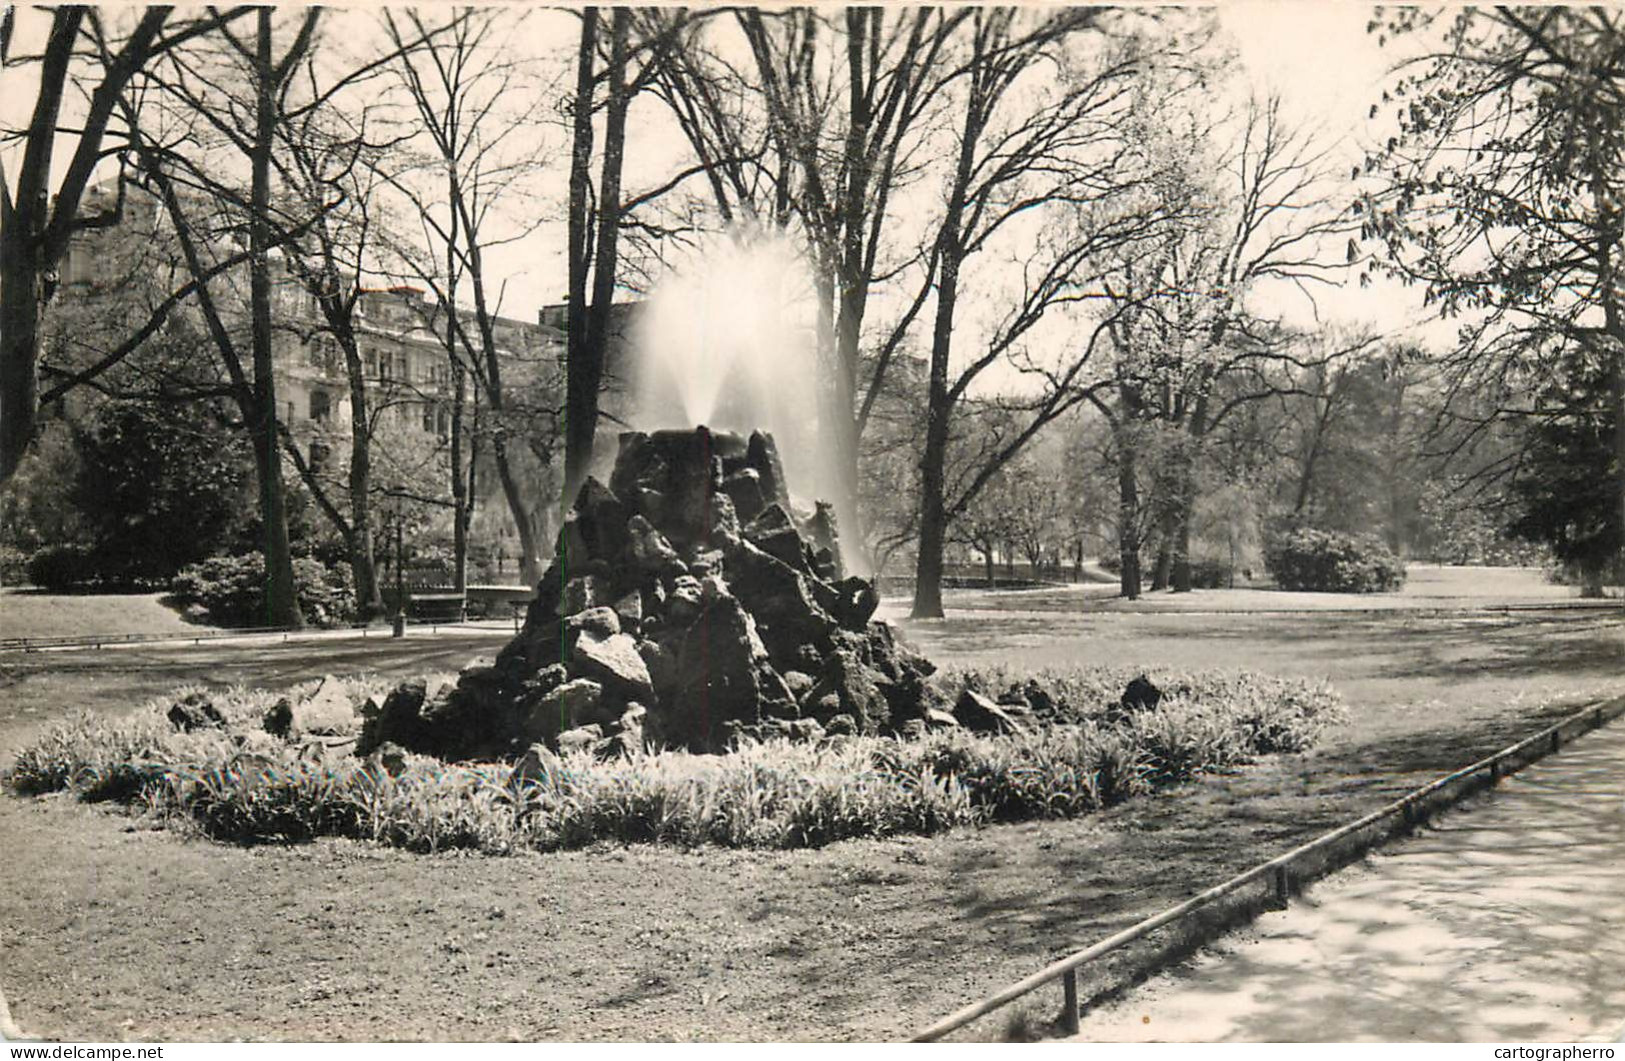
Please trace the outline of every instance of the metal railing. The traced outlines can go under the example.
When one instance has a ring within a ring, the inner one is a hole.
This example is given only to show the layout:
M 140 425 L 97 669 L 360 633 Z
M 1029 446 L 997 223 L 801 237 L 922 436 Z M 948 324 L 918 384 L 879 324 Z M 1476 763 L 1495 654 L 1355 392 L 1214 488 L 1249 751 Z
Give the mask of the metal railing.
M 1431 810 L 1424 802 L 1453 785 L 1487 779 L 1490 785 L 1515 769 L 1507 764 L 1531 752 L 1517 765 L 1522 766 L 1559 749 L 1564 740 L 1581 735 L 1625 713 L 1625 698 L 1589 706 L 1540 731 L 1468 766 L 1433 781 L 1355 821 L 1328 832 L 1281 855 L 1253 867 L 1181 903 L 1057 961 L 990 996 L 960 1009 L 914 1036 L 911 1041 L 932 1042 L 1059 979 L 1062 983 L 1063 999 L 1060 1027 L 1068 1035 L 1078 1034 L 1080 1025 L 1079 968 L 1174 922 L 1203 909 L 1253 883 L 1263 881 L 1271 888 L 1276 906 L 1283 906 L 1295 887 L 1316 878 L 1312 874 L 1295 875 L 1294 870 L 1314 855 L 1328 854 L 1345 839 L 1383 821 L 1397 818 L 1407 827 L 1415 825 Z M 1448 806 L 1481 786 L 1471 783 L 1443 803 Z M 1380 843 L 1380 839 L 1360 847 L 1361 852 Z

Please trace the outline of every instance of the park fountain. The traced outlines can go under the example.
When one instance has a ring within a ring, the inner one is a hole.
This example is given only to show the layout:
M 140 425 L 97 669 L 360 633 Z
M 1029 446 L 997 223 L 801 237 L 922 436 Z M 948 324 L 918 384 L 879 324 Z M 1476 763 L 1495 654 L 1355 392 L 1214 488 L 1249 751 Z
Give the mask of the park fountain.
M 519 755 L 538 743 L 554 748 L 589 745 L 602 754 L 628 753 L 650 744 L 717 752 L 740 734 L 815 739 L 825 734 L 898 732 L 950 721 L 929 709 L 925 678 L 934 669 L 873 615 L 879 600 L 871 581 L 846 575 L 833 509 L 792 499 L 787 473 L 823 485 L 815 427 L 810 330 L 794 325 L 796 289 L 805 277 L 780 245 L 735 243 L 708 263 L 704 281 L 679 279 L 650 300 L 641 329 L 633 422 L 650 429 L 623 432 L 608 483 L 587 478 L 563 521 L 552 559 L 521 629 L 495 659 L 477 661 L 440 689 L 406 682 L 370 712 L 357 751 L 367 755 L 385 742 L 450 759 Z
M 842 576 L 836 526 L 827 504 L 800 516 L 793 510 L 774 438 L 763 431 L 747 435 L 699 428 L 623 433 L 609 485 L 588 478 L 562 524 L 553 559 L 519 632 L 493 660 L 476 662 L 439 690 L 406 682 L 371 713 L 357 751 L 367 755 L 384 742 L 448 758 L 511 757 L 540 742 L 552 748 L 590 745 L 601 754 L 630 753 L 650 743 L 714 752 L 741 735 L 815 739 L 829 733 L 890 733 L 923 728 L 932 718 L 924 680 L 933 666 L 905 646 L 887 623 L 872 618 L 879 599 L 869 580 Z

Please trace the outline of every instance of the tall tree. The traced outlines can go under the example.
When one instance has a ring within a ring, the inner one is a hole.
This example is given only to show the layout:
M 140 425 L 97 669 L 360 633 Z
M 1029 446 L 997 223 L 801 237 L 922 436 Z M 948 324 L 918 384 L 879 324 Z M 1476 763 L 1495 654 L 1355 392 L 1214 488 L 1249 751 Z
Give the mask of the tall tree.
M 565 470 L 562 503 L 568 504 L 588 473 L 593 457 L 610 352 L 620 337 L 614 303 L 623 268 L 622 229 L 635 225 L 637 212 L 704 168 L 692 167 L 642 193 L 629 195 L 623 191 L 628 119 L 635 100 L 659 79 L 698 18 L 683 8 L 643 13 L 622 5 L 605 11 L 590 5 L 581 10 L 573 94 L 569 98 L 571 146 L 567 227 L 568 275 L 566 342 L 564 453 Z M 595 153 L 598 160 L 598 179 L 592 176 Z
M 515 89 L 528 81 L 525 55 L 498 56 L 522 16 L 499 10 L 462 10 L 437 21 L 414 9 L 383 12 L 384 27 L 400 55 L 393 67 L 410 104 L 418 140 L 404 147 L 415 154 L 416 164 L 380 172 L 421 226 L 420 237 L 401 245 L 403 267 L 414 281 L 428 286 L 438 310 L 435 326 L 457 373 L 455 382 L 471 381 L 487 419 L 489 453 L 519 540 L 521 578 L 530 583 L 540 578 L 542 544 L 551 497 L 529 488 L 524 474 L 522 438 L 539 433 L 547 450 L 558 433 L 558 410 L 543 411 L 518 406 L 508 375 L 524 351 L 513 347 L 499 321 L 503 290 L 489 270 L 488 254 L 525 236 L 543 222 L 541 216 L 522 223 L 510 215 L 529 197 L 529 183 L 538 171 L 532 121 L 514 105 Z M 453 483 L 458 533 L 466 536 L 468 513 L 467 482 L 460 471 L 462 432 L 452 430 Z M 403 47 L 414 38 L 424 43 L 417 49 Z M 512 227 L 499 225 L 506 211 Z M 528 352 L 532 359 L 546 356 L 540 350 Z
M 285 49 L 277 55 L 275 12 L 269 8 L 258 8 L 253 37 L 246 41 L 227 28 L 221 31 L 226 44 L 217 60 L 247 86 L 247 95 L 215 90 L 215 77 L 171 53 L 168 71 L 158 81 L 177 104 L 187 131 L 178 142 L 214 144 L 217 152 L 207 160 L 159 145 L 148 136 L 132 103 L 121 101 L 145 175 L 155 187 L 169 217 L 189 274 L 197 283 L 197 305 L 227 373 L 254 455 L 264 539 L 262 546 L 266 571 L 263 620 L 267 625 L 294 628 L 304 625 L 294 586 L 277 396 L 273 310 L 273 246 L 286 240 L 292 225 L 278 226 L 272 217 L 273 177 L 278 123 L 287 116 L 287 97 L 293 75 L 311 47 L 320 13 L 313 9 L 300 15 Z M 220 249 L 199 226 L 223 223 L 247 233 L 247 350 L 240 329 L 232 328 L 232 309 L 222 301 L 210 259 Z M 248 166 L 248 193 L 213 172 L 217 166 L 231 166 L 229 159 Z M 186 180 L 193 191 L 184 197 L 177 181 Z M 199 205 L 211 212 L 202 220 L 196 215 Z
M 288 271 L 316 309 L 316 319 L 294 324 L 300 341 L 311 349 L 337 347 L 349 403 L 349 440 L 343 499 L 331 497 L 316 461 L 306 459 L 283 424 L 283 445 L 319 506 L 346 542 L 354 582 L 358 619 L 364 623 L 384 613 L 375 557 L 373 446 L 377 431 L 376 404 L 361 349 L 359 309 L 369 269 L 376 270 L 376 234 L 373 216 L 376 176 L 360 160 L 361 154 L 385 149 L 366 142 L 365 109 L 339 124 L 319 110 L 305 111 L 294 120 L 277 123 L 277 169 L 300 214 L 312 219 L 303 237 L 287 239 L 281 247 Z M 307 66 L 312 83 L 317 77 L 314 63 Z
M 930 277 L 881 336 L 865 335 L 874 289 L 929 260 L 929 249 L 917 250 L 898 231 L 895 197 L 924 172 L 922 149 L 940 131 L 933 120 L 945 87 L 961 72 L 949 59 L 954 36 L 969 17 L 967 9 L 850 7 L 842 9 L 738 10 L 730 22 L 716 26 L 709 45 L 694 41 L 676 53 L 658 86 L 708 176 L 718 213 L 728 225 L 750 221 L 771 231 L 796 228 L 812 266 L 817 307 L 816 340 L 825 383 L 820 396 L 820 420 L 836 460 L 836 506 L 846 541 L 859 542 L 869 537 L 860 498 L 860 447 L 902 336 L 926 302 Z M 748 61 L 736 61 L 725 30 L 737 32 Z
M 1304 291 L 1336 282 L 1347 264 L 1336 241 L 1351 229 L 1332 197 L 1337 188 L 1326 148 L 1284 120 L 1279 99 L 1250 99 L 1242 110 L 1239 122 L 1197 120 L 1172 147 L 1183 158 L 1182 175 L 1196 209 L 1170 230 L 1156 253 L 1125 262 L 1111 281 L 1111 299 L 1129 310 L 1113 329 L 1117 378 L 1112 401 L 1096 400 L 1110 422 L 1123 426 L 1150 418 L 1178 429 L 1166 454 L 1171 476 L 1160 505 L 1160 545 L 1152 588 L 1190 589 L 1189 549 L 1205 439 L 1248 403 L 1271 396 L 1281 375 L 1271 369 L 1297 361 L 1292 335 L 1276 311 L 1284 288 Z M 1137 492 L 1131 451 L 1120 445 L 1123 500 Z M 1124 559 L 1123 594 L 1137 595 L 1136 568 Z M 1258 297 L 1261 288 L 1275 296 L 1267 301 Z
M 1607 450 L 1591 445 L 1592 428 L 1574 433 L 1575 459 L 1587 461 L 1592 476 L 1611 482 L 1609 523 L 1625 525 L 1625 304 L 1620 277 L 1625 203 L 1625 14 L 1610 7 L 1509 7 L 1456 9 L 1440 14 L 1400 8 L 1372 22 L 1371 31 L 1389 35 L 1442 31 L 1440 45 L 1408 65 L 1371 115 L 1394 121 L 1397 130 L 1365 164 L 1371 183 L 1355 207 L 1365 221 L 1361 234 L 1383 252 L 1374 265 L 1421 285 L 1441 314 L 1463 320 L 1456 347 L 1442 359 L 1448 411 L 1481 436 L 1499 421 L 1582 417 L 1612 437 Z M 1556 445 L 1564 434 L 1535 432 L 1536 447 Z M 1493 416 L 1477 415 L 1481 397 Z
M 927 423 L 921 463 L 921 512 L 913 616 L 941 617 L 943 546 L 949 523 L 1040 430 L 1092 393 L 1092 359 L 1111 315 L 1097 321 L 1086 339 L 1074 339 L 1057 364 L 1037 359 L 1028 340 L 1051 312 L 1096 297 L 1107 256 L 1154 237 L 1170 218 L 1170 206 L 1158 192 L 1162 166 L 1147 152 L 1150 101 L 1149 78 L 1138 77 L 1154 64 L 1141 14 L 1090 9 L 1038 10 L 974 8 L 965 30 L 962 76 L 955 83 L 945 206 L 932 223 L 935 276 Z M 1030 381 L 1028 392 L 1006 402 L 1015 429 L 986 437 L 977 458 L 954 483 L 949 482 L 947 460 L 956 416 L 989 367 L 1010 363 Z M 995 323 L 967 354 L 957 333 L 969 263 L 1014 232 L 1028 249 L 1020 253 L 1021 283 L 994 312 Z M 1179 52 L 1171 39 L 1156 44 Z
M 106 29 L 99 10 L 83 5 L 64 5 L 51 10 L 44 48 L 36 58 L 11 53 L 17 11 L 7 6 L 0 65 L 10 72 L 26 66 L 38 67 L 34 99 L 27 127 L 18 133 L 23 150 L 14 185 L 0 163 L 0 483 L 10 477 L 34 435 L 37 423 L 42 314 L 54 291 L 61 261 L 75 232 L 117 221 L 117 205 L 110 214 L 82 218 L 79 208 L 98 166 L 125 134 L 112 127 L 125 91 L 138 73 L 159 58 L 246 15 L 248 8 L 219 9 L 195 19 L 173 19 L 173 7 L 147 7 L 129 33 L 117 38 Z M 90 86 L 83 114 L 64 113 L 64 98 L 70 84 Z M 71 155 L 57 178 L 57 145 L 66 136 L 72 144 Z M 77 62 L 76 46 L 83 36 L 91 42 L 88 71 Z M 7 83 L 19 84 L 14 72 Z

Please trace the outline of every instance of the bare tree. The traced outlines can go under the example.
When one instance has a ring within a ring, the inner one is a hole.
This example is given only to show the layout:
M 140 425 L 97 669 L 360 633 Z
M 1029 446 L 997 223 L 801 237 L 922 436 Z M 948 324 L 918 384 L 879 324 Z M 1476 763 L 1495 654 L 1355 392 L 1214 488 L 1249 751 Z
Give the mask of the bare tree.
M 901 337 L 924 304 L 930 278 L 889 330 L 892 338 L 865 344 L 865 326 L 873 290 L 930 257 L 898 237 L 893 198 L 923 171 L 922 149 L 936 131 L 932 119 L 944 90 L 960 72 L 948 60 L 954 35 L 970 16 L 966 9 L 849 7 L 838 11 L 798 8 L 779 11 L 739 9 L 729 26 L 741 35 L 749 60 L 736 64 L 722 41 L 710 49 L 698 40 L 679 50 L 659 79 L 659 91 L 679 122 L 709 180 L 717 211 L 729 225 L 748 219 L 775 231 L 798 225 L 813 268 L 818 352 L 826 381 L 819 404 L 839 477 L 835 500 L 845 539 L 858 543 L 868 536 L 859 499 L 861 442 Z
M 947 527 L 991 478 L 1048 424 L 1094 392 L 1090 364 L 1112 315 L 1101 319 L 1056 362 L 1037 357 L 1027 339 L 1052 311 L 1095 299 L 1108 256 L 1155 237 L 1182 207 L 1161 195 L 1161 164 L 1146 152 L 1148 114 L 1137 105 L 1153 98 L 1141 74 L 1151 63 L 1137 14 L 1080 9 L 1046 12 L 993 8 L 975 9 L 968 24 L 963 74 L 955 88 L 957 109 L 945 207 L 934 227 L 935 297 L 926 437 L 922 458 L 922 506 L 913 616 L 941 616 L 942 547 Z M 982 341 L 956 364 L 956 334 L 966 266 L 1005 233 L 1022 226 L 1021 284 Z M 946 475 L 954 419 L 987 369 L 1001 362 L 1013 365 L 1030 381 L 1028 393 L 1002 402 L 1015 428 L 983 438 L 980 455 L 954 483 Z M 1035 96 L 1034 83 L 1046 68 L 1056 73 Z M 1179 91 L 1181 80 L 1170 75 L 1168 91 Z M 1174 41 L 1157 43 L 1177 55 Z
M 273 220 L 273 162 L 278 124 L 287 116 L 286 101 L 292 77 L 311 46 L 320 12 L 306 11 L 297 21 L 290 44 L 277 56 L 275 12 L 263 7 L 257 11 L 253 39 L 244 41 L 228 28 L 220 30 L 226 44 L 215 57 L 192 59 L 170 53 L 160 84 L 180 104 L 186 128 L 174 143 L 214 143 L 219 149 L 208 162 L 154 142 L 139 124 L 136 108 L 126 100 L 122 104 L 144 172 L 162 199 L 190 274 L 195 281 L 209 275 L 216 247 L 184 200 L 177 178 L 186 179 L 215 215 L 202 221 L 246 230 L 249 324 L 246 350 L 214 283 L 200 282 L 196 292 L 197 305 L 226 370 L 253 449 L 259 493 L 266 577 L 264 619 L 268 626 L 297 627 L 304 625 L 294 585 L 288 529 L 274 358 L 273 273 L 270 252 L 292 226 L 276 226 Z M 247 165 L 249 176 L 247 194 L 213 171 L 230 165 L 227 158 Z M 221 73 L 210 68 L 212 59 L 248 88 L 249 98 L 215 88 Z
M 1373 265 L 1421 286 L 1442 316 L 1463 318 L 1457 345 L 1442 360 L 1446 415 L 1455 420 L 1458 449 L 1483 438 L 1493 450 L 1500 425 L 1522 421 L 1529 439 L 1567 417 L 1610 436 L 1612 456 L 1593 473 L 1612 478 L 1611 503 L 1598 513 L 1586 552 L 1625 555 L 1625 303 L 1621 294 L 1621 242 L 1625 235 L 1625 142 L 1625 79 L 1618 60 L 1625 43 L 1625 17 L 1614 7 L 1502 6 L 1433 12 L 1410 8 L 1386 9 L 1369 27 L 1386 36 L 1442 30 L 1439 44 L 1406 66 L 1370 116 L 1392 120 L 1395 134 L 1365 162 L 1371 182 L 1355 206 L 1364 224 L 1360 235 L 1383 252 Z
M 37 66 L 38 78 L 31 115 L 25 130 L 5 130 L 4 140 L 23 144 L 14 187 L 0 164 L 0 483 L 9 478 L 33 438 L 37 424 L 42 314 L 56 288 L 58 267 L 75 232 L 117 223 L 121 198 L 109 212 L 92 217 L 79 216 L 82 199 L 101 161 L 126 142 L 125 133 L 114 126 L 120 102 L 135 75 L 158 58 L 243 17 L 249 8 L 220 9 L 195 19 L 174 19 L 172 7 L 148 7 L 127 34 L 114 38 L 96 9 L 82 5 L 65 5 L 52 10 L 44 49 L 38 57 L 11 54 L 16 11 L 8 5 L 0 45 L 0 65 L 6 68 Z M 82 118 L 64 114 L 64 99 L 69 83 L 91 85 Z M 52 189 L 57 166 L 56 148 L 66 133 L 73 151 Z M 76 46 L 83 37 L 90 45 L 87 62 L 76 66 Z M 154 320 L 149 336 L 161 325 L 161 317 Z
M 311 348 L 337 347 L 350 406 L 348 461 L 344 462 L 346 504 L 330 495 L 316 461 L 306 459 L 283 424 L 283 446 L 319 506 L 345 540 L 352 568 L 359 620 L 365 622 L 384 613 L 374 553 L 375 532 L 373 458 L 378 410 L 361 350 L 358 311 L 369 269 L 376 269 L 377 235 L 373 214 L 376 174 L 360 161 L 362 156 L 387 150 L 388 145 L 367 142 L 366 109 L 351 115 L 329 116 L 322 110 L 307 110 L 276 127 L 279 149 L 273 158 L 299 214 L 311 219 L 303 237 L 286 239 L 281 248 L 289 271 L 316 309 L 316 320 L 293 322 L 302 343 Z M 316 64 L 307 62 L 305 73 L 318 96 Z
M 401 246 L 404 268 L 429 289 L 441 313 L 436 325 L 456 372 L 455 383 L 471 380 L 487 418 L 489 452 L 519 538 L 521 578 L 532 583 L 541 576 L 540 556 L 550 498 L 531 498 L 521 471 L 519 440 L 529 431 L 556 437 L 557 416 L 536 416 L 534 409 L 515 408 L 503 365 L 514 348 L 498 333 L 502 288 L 488 272 L 487 254 L 532 232 L 543 218 L 496 232 L 501 211 L 516 209 L 537 169 L 530 116 L 512 111 L 510 93 L 527 80 L 524 57 L 494 58 L 519 16 L 493 9 L 457 12 L 436 26 L 419 10 L 384 11 L 384 25 L 399 54 L 394 69 L 410 102 L 421 146 L 414 145 L 419 164 L 380 172 L 423 228 L 415 247 Z M 462 422 L 451 431 L 457 555 L 464 555 L 468 514 L 467 480 L 462 473 Z M 424 42 L 421 48 L 403 48 L 414 37 Z M 467 310 L 459 308 L 459 298 L 467 294 Z M 453 413 L 462 420 L 460 399 Z
M 1275 393 L 1279 378 L 1269 367 L 1295 361 L 1291 331 L 1257 305 L 1255 294 L 1262 285 L 1288 285 L 1308 294 L 1313 285 L 1333 285 L 1348 266 L 1334 240 L 1351 232 L 1344 213 L 1331 202 L 1339 184 L 1329 169 L 1327 149 L 1282 119 L 1279 99 L 1249 100 L 1236 127 L 1224 121 L 1198 124 L 1179 147 L 1193 202 L 1201 205 L 1180 225 L 1171 227 L 1155 253 L 1125 261 L 1108 284 L 1110 299 L 1125 310 L 1112 328 L 1115 386 L 1098 392 L 1091 401 L 1122 431 L 1149 419 L 1174 426 L 1183 437 L 1170 441 L 1171 478 L 1159 502 L 1160 547 L 1152 588 L 1189 591 L 1191 521 L 1198 490 L 1200 457 L 1205 439 L 1239 408 Z M 1119 444 L 1120 504 L 1139 504 L 1133 449 Z M 1122 580 L 1125 597 L 1139 593 L 1137 563 L 1132 565 L 1124 542 Z M 1214 139 L 1223 144 L 1212 161 L 1203 145 Z M 1357 345 L 1376 341 L 1367 335 Z

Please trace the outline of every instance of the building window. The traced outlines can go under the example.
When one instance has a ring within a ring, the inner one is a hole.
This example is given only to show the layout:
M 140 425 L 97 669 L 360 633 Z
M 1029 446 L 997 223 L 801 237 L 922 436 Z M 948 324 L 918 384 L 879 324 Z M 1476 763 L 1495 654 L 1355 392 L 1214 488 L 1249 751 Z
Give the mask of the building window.
M 331 410 L 329 394 L 324 390 L 317 389 L 312 391 L 309 398 L 310 420 L 323 424 L 328 422 Z

